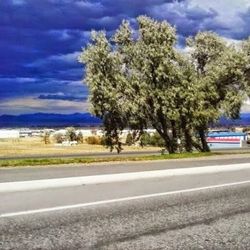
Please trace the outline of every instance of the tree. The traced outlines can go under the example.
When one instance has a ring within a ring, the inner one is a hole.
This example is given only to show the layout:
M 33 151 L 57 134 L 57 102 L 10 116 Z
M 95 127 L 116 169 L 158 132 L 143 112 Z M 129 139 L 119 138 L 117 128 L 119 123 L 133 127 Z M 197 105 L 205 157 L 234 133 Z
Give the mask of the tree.
M 86 77 L 85 81 L 89 87 L 90 93 L 90 101 L 92 105 L 91 110 L 95 115 L 103 120 L 106 142 L 112 151 L 116 146 L 119 153 L 121 147 L 120 136 L 127 123 L 126 117 L 124 117 L 123 112 L 124 105 L 121 99 L 119 86 L 121 73 L 121 62 L 116 54 L 111 51 L 111 46 L 106 37 L 105 32 L 92 32 L 92 44 L 89 45 L 85 51 L 80 57 L 80 61 L 86 63 Z
M 85 81 L 89 87 L 91 95 L 90 100 L 92 104 L 92 110 L 95 115 L 103 119 L 106 136 L 110 137 L 110 147 L 121 144 L 119 138 L 120 133 L 126 126 L 141 131 L 149 125 L 153 126 L 163 138 L 170 153 L 173 153 L 176 149 L 176 139 L 175 129 L 176 115 L 172 106 L 172 98 L 174 95 L 174 90 L 172 86 L 176 81 L 175 75 L 177 74 L 174 65 L 175 52 L 173 46 L 176 40 L 175 30 L 166 22 L 159 23 L 149 18 L 143 16 L 138 18 L 139 28 L 139 38 L 135 41 L 132 40 L 132 31 L 127 21 L 123 22 L 113 39 L 117 49 L 112 52 L 112 47 L 106 37 L 105 32 L 95 33 L 92 34 L 92 44 L 87 47 L 80 57 L 80 62 L 86 63 L 86 76 Z M 174 132 L 169 132 L 172 127 Z
M 82 144 L 84 141 L 83 135 L 82 132 L 79 132 L 77 135 L 77 139 L 76 137 L 77 142 Z
M 250 95 L 250 88 L 249 90 L 250 86 L 250 35 L 249 38 L 247 40 L 243 41 L 242 45 L 242 49 L 244 56 L 245 54 L 246 62 L 244 71 L 247 84 L 247 93 L 249 97 Z
M 131 146 L 133 143 L 133 137 L 131 133 L 130 132 L 127 134 L 126 141 L 126 145 Z
M 191 117 L 193 118 L 193 123 L 192 125 L 199 136 L 201 145 L 201 151 L 210 151 L 206 141 L 206 135 L 209 125 L 213 123 L 223 114 L 231 118 L 238 118 L 242 103 L 245 97 L 246 86 L 244 77 L 244 69 L 245 61 L 243 53 L 242 53 L 235 48 L 226 46 L 226 42 L 216 34 L 211 32 L 199 32 L 196 36 L 187 40 L 188 45 L 192 51 L 191 55 L 197 76 L 196 93 L 195 97 L 197 102 L 195 111 Z
M 56 133 L 55 135 L 54 133 L 54 138 L 57 144 L 58 143 L 62 143 L 64 140 L 64 136 L 60 133 Z
M 183 145 L 186 151 L 191 152 L 194 147 L 200 151 L 210 151 L 205 138 L 209 126 L 223 114 L 233 118 L 237 117 L 246 92 L 250 67 L 247 68 L 247 54 L 250 47 L 248 40 L 240 50 L 235 47 L 226 45 L 225 41 L 213 32 L 200 32 L 194 37 L 188 39 L 186 44 L 190 47 L 191 55 L 186 55 L 181 53 L 175 48 L 176 38 L 175 30 L 167 21 L 159 22 L 145 16 L 141 16 L 137 19 L 138 23 L 137 37 L 133 35 L 129 22 L 124 21 L 111 39 L 107 38 L 105 32 L 93 32 L 91 42 L 80 55 L 79 61 L 86 65 L 86 74 L 84 80 L 90 89 L 90 100 L 92 107 L 92 113 L 103 120 L 106 144 L 112 151 L 115 147 L 119 153 L 121 149 L 120 135 L 123 129 L 128 128 L 137 133 L 139 138 L 147 127 L 153 127 L 157 132 L 169 153 L 174 153 L 178 151 L 178 145 Z
M 68 129 L 67 127 L 66 138 L 70 141 L 77 141 L 77 137 L 75 129 L 76 128 L 70 127 Z
M 43 140 L 45 144 L 50 144 L 50 132 L 49 131 L 45 131 L 43 136 Z

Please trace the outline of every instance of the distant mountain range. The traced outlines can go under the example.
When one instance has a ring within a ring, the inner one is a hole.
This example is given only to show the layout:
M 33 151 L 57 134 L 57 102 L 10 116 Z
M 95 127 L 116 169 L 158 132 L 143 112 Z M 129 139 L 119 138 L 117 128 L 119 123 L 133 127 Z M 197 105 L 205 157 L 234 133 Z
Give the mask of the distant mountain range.
M 241 119 L 236 119 L 234 120 L 228 119 L 224 117 L 221 117 L 217 124 L 215 125 L 222 126 L 250 126 L 250 113 L 241 113 L 240 118 Z
M 92 126 L 97 126 L 101 125 L 101 120 L 94 116 L 93 116 L 89 113 L 82 113 L 66 114 L 40 113 L 37 113 L 33 114 L 10 115 L 4 115 L 0 116 L 0 126 L 1 128 L 8 127 L 60 127 L 73 126 L 77 127 Z
M 89 113 L 60 114 L 46 113 L 37 113 L 33 114 L 9 115 L 0 115 L 0 128 L 9 127 L 60 127 L 73 126 L 78 127 L 97 126 L 101 125 L 102 121 Z M 225 126 L 223 127 L 232 126 L 250 126 L 250 113 L 242 113 L 240 119 L 234 120 L 230 120 L 223 117 L 218 122 L 215 126 Z

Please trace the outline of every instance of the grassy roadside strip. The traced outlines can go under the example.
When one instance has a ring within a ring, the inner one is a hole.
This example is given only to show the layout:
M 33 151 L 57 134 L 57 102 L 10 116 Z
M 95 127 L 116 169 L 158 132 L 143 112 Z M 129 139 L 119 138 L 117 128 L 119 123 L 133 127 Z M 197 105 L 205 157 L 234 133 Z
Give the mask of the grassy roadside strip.
M 186 153 L 174 154 L 168 155 L 170 154 L 158 155 L 136 156 L 120 157 L 122 156 L 108 157 L 103 157 L 97 158 L 93 157 L 79 158 L 37 158 L 31 159 L 33 158 L 26 159 L 4 160 L 0 160 L 0 167 L 11 167 L 34 166 L 51 165 L 66 164 L 85 164 L 96 163 L 117 162 L 136 161 L 140 161 L 161 160 L 174 159 L 195 158 L 209 156 L 227 154 L 225 153 L 212 152 L 206 153 L 201 153 L 196 152 L 194 153 Z

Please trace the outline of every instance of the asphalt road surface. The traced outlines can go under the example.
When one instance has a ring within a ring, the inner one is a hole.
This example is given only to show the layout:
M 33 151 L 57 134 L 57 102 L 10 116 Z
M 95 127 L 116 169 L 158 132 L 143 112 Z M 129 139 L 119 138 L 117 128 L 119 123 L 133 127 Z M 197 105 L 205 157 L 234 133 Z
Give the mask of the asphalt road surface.
M 0 182 L 19 181 L 35 180 L 40 179 L 61 178 L 68 177 L 85 176 L 107 174 L 114 174 L 128 172 L 146 171 L 159 170 L 181 168 L 197 167 L 218 165 L 222 165 L 242 163 L 250 163 L 250 154 L 241 154 L 237 155 L 212 156 L 199 158 L 189 159 L 171 160 L 159 161 L 137 162 L 116 162 L 92 164 L 73 164 L 61 165 L 36 167 L 0 168 Z
M 248 169 L 231 171 L 217 172 L 205 174 L 188 175 L 101 184 L 62 188 L 15 192 L 0 193 L 0 249 L 250 249 L 250 166 Z M 171 166 L 165 161 L 160 163 L 160 169 L 165 164 L 165 168 L 181 168 L 195 166 L 205 166 L 208 162 L 185 161 L 172 162 Z M 217 165 L 228 164 L 228 159 L 217 160 Z M 234 159 L 230 163 L 243 163 L 238 159 Z M 145 168 L 155 167 L 153 163 L 148 163 Z M 4 180 L 13 179 L 12 175 L 6 176 Z M 124 165 L 119 171 L 126 170 Z M 243 162 L 247 162 L 246 158 Z

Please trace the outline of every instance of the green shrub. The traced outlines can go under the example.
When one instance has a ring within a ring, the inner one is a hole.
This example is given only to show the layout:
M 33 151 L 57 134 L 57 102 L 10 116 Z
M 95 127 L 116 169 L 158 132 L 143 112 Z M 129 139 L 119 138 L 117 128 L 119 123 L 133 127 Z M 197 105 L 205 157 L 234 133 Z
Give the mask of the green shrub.
M 129 132 L 127 135 L 126 140 L 125 144 L 126 142 L 126 145 L 131 146 L 133 143 L 133 137 L 131 133 Z
M 147 146 L 151 144 L 151 137 L 149 133 L 145 132 L 141 135 L 140 140 L 140 144 L 142 147 Z
M 150 141 L 150 145 L 155 146 L 161 147 L 165 147 L 165 143 L 161 136 L 160 137 L 159 133 L 155 132 L 157 133 L 154 133 L 151 137 Z

